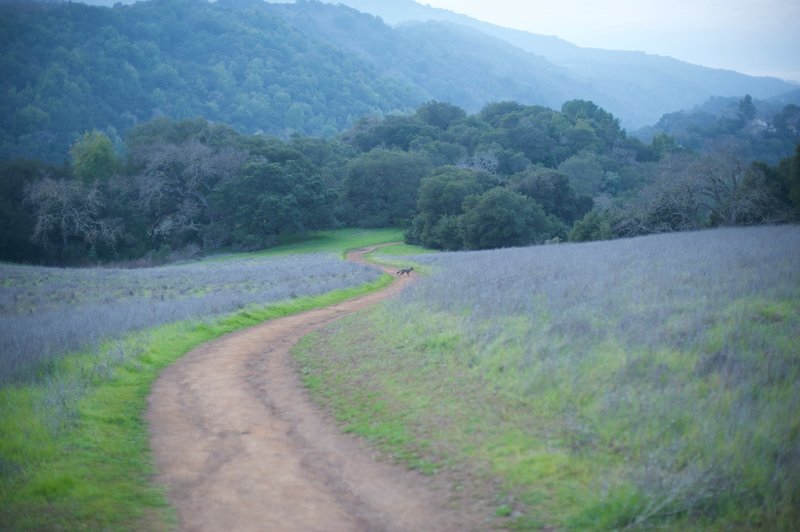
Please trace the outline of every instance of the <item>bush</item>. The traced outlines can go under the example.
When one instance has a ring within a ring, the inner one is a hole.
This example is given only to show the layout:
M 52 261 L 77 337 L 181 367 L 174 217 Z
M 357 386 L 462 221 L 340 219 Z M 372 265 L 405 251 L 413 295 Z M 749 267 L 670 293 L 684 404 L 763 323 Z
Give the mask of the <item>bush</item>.
M 464 206 L 465 213 L 461 219 L 461 231 L 464 247 L 468 249 L 484 249 L 519 246 L 545 240 L 551 236 L 552 227 L 541 206 L 534 200 L 502 187 L 496 187 L 479 196 L 473 196 L 467 199 Z

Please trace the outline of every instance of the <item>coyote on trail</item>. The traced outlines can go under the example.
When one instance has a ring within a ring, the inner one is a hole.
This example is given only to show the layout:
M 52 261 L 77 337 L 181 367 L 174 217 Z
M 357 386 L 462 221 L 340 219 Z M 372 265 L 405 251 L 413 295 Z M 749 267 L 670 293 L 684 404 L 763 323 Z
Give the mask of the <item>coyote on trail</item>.
M 397 275 L 400 276 L 401 276 L 404 274 L 408 276 L 410 275 L 410 272 L 414 270 L 413 266 L 408 268 L 407 268 L 397 271 Z

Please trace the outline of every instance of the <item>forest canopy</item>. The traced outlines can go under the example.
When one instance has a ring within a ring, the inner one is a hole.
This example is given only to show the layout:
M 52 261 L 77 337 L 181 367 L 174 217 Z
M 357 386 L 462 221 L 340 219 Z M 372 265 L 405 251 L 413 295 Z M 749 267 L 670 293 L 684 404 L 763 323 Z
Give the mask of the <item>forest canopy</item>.
M 176 0 L 158 0 L 108 8 L 73 3 L 0 5 L 0 94 L 0 159 L 22 157 L 60 163 L 68 146 L 88 129 L 102 131 L 119 147 L 126 133 L 137 124 L 161 116 L 182 119 L 202 116 L 212 121 L 233 124 L 240 132 L 282 134 L 298 133 L 329 136 L 348 127 L 354 118 L 367 114 L 412 109 L 427 97 L 411 84 L 385 76 L 364 60 L 347 56 L 321 39 L 302 34 L 265 2 Z

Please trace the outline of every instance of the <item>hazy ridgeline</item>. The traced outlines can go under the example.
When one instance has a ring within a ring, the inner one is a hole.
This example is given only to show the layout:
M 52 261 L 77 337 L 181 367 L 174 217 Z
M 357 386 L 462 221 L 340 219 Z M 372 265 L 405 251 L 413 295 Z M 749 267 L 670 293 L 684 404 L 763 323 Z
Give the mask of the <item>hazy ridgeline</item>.
M 321 375 L 348 375 L 343 383 L 328 381 L 340 394 L 356 396 L 345 387 L 367 383 L 358 401 L 380 401 L 373 411 L 408 426 L 425 460 L 482 463 L 528 506 L 528 525 L 611 528 L 665 524 L 676 519 L 759 528 L 790 528 L 800 517 L 800 226 L 775 226 L 669 234 L 608 242 L 424 255 L 414 258 L 433 272 L 387 305 L 311 341 L 309 353 L 325 352 L 305 363 Z
M 91 346 L 109 338 L 123 336 L 130 332 L 174 321 L 207 317 L 234 312 L 252 304 L 266 304 L 298 297 L 316 295 L 373 281 L 380 275 L 373 269 L 348 263 L 328 254 L 311 254 L 282 258 L 257 258 L 203 262 L 146 269 L 64 269 L 0 264 L 0 385 L 29 375 L 33 369 L 61 354 Z

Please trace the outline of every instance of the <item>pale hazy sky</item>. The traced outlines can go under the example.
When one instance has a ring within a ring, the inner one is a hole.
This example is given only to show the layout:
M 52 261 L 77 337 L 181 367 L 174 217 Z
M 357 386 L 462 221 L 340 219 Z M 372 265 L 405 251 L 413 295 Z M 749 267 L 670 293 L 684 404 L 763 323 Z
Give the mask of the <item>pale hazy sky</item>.
M 653 54 L 666 55 L 704 66 L 731 69 L 754 75 L 770 75 L 800 82 L 800 0 L 597 0 L 416 0 L 420 3 L 447 9 L 496 24 L 546 35 L 555 35 L 577 45 L 610 49 L 638 50 Z

